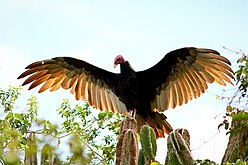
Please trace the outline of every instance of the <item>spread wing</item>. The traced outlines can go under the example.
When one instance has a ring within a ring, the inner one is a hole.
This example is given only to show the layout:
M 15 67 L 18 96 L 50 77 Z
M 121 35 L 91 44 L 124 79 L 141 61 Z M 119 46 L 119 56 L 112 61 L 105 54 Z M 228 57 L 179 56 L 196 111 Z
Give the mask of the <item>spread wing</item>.
M 26 67 L 27 70 L 18 77 L 18 79 L 24 77 L 29 76 L 22 85 L 25 85 L 31 83 L 29 90 L 43 83 L 42 87 L 40 88 L 39 93 L 44 91 L 48 89 L 51 91 L 55 91 L 61 87 L 65 89 L 70 89 L 70 93 L 74 94 L 77 100 L 83 99 L 88 101 L 90 105 L 98 109 L 103 110 L 122 113 L 127 113 L 126 107 L 120 99 L 119 96 L 119 74 L 112 73 L 97 67 L 88 63 L 84 61 L 69 57 L 57 57 L 52 59 L 35 62 Z
M 169 108 L 174 108 L 183 104 L 186 104 L 190 100 L 198 97 L 205 92 L 208 87 L 207 83 L 211 83 L 216 82 L 224 86 L 226 85 L 226 82 L 232 84 L 230 79 L 234 79 L 233 72 L 230 66 L 231 64 L 229 60 L 219 54 L 217 51 L 209 49 L 200 49 L 191 47 L 189 48 L 182 48 L 171 52 L 164 56 L 164 58 L 158 63 L 152 67 L 146 70 L 137 73 L 137 75 L 142 82 L 144 82 L 143 87 L 150 92 L 149 98 L 151 106 L 153 110 L 163 111 Z

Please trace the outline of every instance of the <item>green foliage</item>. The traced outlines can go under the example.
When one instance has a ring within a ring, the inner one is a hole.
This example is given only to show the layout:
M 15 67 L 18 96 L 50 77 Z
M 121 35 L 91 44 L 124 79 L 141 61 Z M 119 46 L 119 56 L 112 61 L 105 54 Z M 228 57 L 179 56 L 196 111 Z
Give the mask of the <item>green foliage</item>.
M 237 60 L 237 62 L 239 65 L 239 69 L 235 72 L 236 76 L 236 81 L 238 85 L 239 83 L 239 89 L 241 93 L 242 98 L 243 97 L 248 96 L 247 90 L 248 88 L 248 57 L 245 53 L 241 52 L 242 53 L 242 57 Z
M 15 102 L 20 95 L 20 88 L 17 88 L 11 87 L 6 91 L 0 88 L 0 94 L 1 110 L 2 108 L 4 113 L 1 114 L 0 125 L 0 146 L 1 144 L 0 153 L 0 157 L 1 161 L 7 164 L 10 163 L 10 164 L 14 162 L 19 164 L 20 160 L 19 158 L 20 152 L 24 150 L 27 146 L 27 135 L 28 131 L 31 127 L 33 121 L 36 120 L 37 114 L 37 103 L 35 98 L 30 98 L 27 104 L 28 108 L 26 113 L 22 112 L 21 113 L 17 113 L 13 112 Z
M 226 165 L 247 165 L 248 161 L 241 161 L 239 158 L 238 161 L 237 159 L 235 163 L 231 163 L 227 162 Z
M 248 87 L 248 57 L 245 53 L 241 52 L 237 52 L 235 53 L 241 55 L 241 56 L 237 61 L 238 66 L 239 68 L 235 73 L 236 79 L 236 83 L 238 86 L 238 88 L 233 95 L 234 96 L 229 97 L 225 97 L 228 101 L 228 105 L 226 109 L 226 113 L 223 122 L 217 127 L 223 126 L 228 132 L 229 133 L 233 131 L 234 131 L 233 128 L 238 129 L 236 128 L 241 128 L 241 126 L 246 129 L 248 128 L 247 124 L 248 116 L 246 112 L 247 112 L 248 100 L 247 101 L 248 95 L 247 91 Z M 238 123 L 239 125 L 237 126 L 234 125 Z M 230 121 L 232 121 L 232 124 L 230 124 Z
M 20 112 L 15 108 L 15 103 L 19 96 L 21 88 L 10 87 L 10 88 L 6 90 L 0 89 L 0 105 L 2 114 L 0 116 L 0 163 L 5 164 L 24 164 L 28 164 L 28 154 L 30 155 L 35 154 L 40 151 L 42 146 L 50 146 L 49 153 L 53 155 L 54 160 L 63 164 L 68 164 L 82 162 L 94 164 L 113 164 L 115 159 L 115 148 L 117 137 L 119 133 L 120 122 L 124 116 L 107 112 L 96 113 L 92 113 L 92 110 L 87 103 L 82 105 L 78 104 L 74 107 L 71 106 L 67 99 L 63 100 L 59 109 L 58 112 L 62 119 L 61 127 L 47 120 L 42 120 L 38 119 L 38 103 L 36 98 L 32 97 L 27 101 L 26 108 Z M 70 149 L 67 153 L 67 159 L 62 162 L 60 160 L 58 150 L 62 139 L 66 139 L 68 145 Z M 48 164 L 52 162 L 51 157 L 43 162 L 43 164 Z M 28 136 L 32 134 L 35 136 L 33 144 Z M 23 159 L 24 152 L 27 157 Z M 53 143 L 57 140 L 57 144 Z
M 92 108 L 91 110 L 89 106 L 86 102 L 83 106 L 76 105 L 75 108 L 72 108 L 67 99 L 64 99 L 58 111 L 61 116 L 64 120 L 62 124 L 62 131 L 67 134 L 73 135 L 80 139 L 83 145 L 85 145 L 88 149 L 88 157 L 92 160 L 91 164 L 97 164 L 101 163 L 106 164 L 110 164 L 114 162 L 115 158 L 115 149 L 117 137 L 119 133 L 120 122 L 122 118 L 122 116 L 118 114 L 114 114 L 110 112 L 102 112 L 96 115 L 92 113 Z M 101 135 L 106 134 L 103 136 Z
M 247 101 L 248 95 L 247 91 L 248 87 L 248 57 L 245 53 L 241 52 L 237 52 L 235 53 L 242 56 L 237 60 L 238 65 L 239 69 L 235 72 L 236 80 L 236 84 L 239 88 L 234 88 L 235 91 L 232 97 L 222 97 L 228 100 L 228 104 L 224 118 L 223 122 L 218 127 L 224 126 L 225 129 L 228 130 L 227 134 L 230 134 L 228 145 L 221 163 L 231 164 L 225 162 L 233 162 L 232 164 L 244 164 L 248 157 L 248 120 L 248 99 Z
M 7 91 L 5 91 L 2 89 L 0 89 L 0 107 L 3 108 L 3 109 L 5 113 L 13 110 L 15 101 L 16 101 L 20 94 L 20 92 L 19 92 L 21 88 L 10 87 Z
M 219 164 L 215 162 L 208 159 L 204 159 L 206 160 L 195 160 L 194 163 L 196 165 L 217 165 Z
M 246 111 L 247 110 L 241 110 L 237 108 L 239 107 L 231 107 L 230 105 L 228 106 L 227 107 L 227 111 L 222 122 L 218 127 L 224 126 L 225 129 L 228 130 L 228 133 L 235 131 L 238 129 L 248 129 L 248 122 L 247 124 L 248 119 L 248 115 Z M 230 123 L 229 118 L 231 118 L 232 124 Z

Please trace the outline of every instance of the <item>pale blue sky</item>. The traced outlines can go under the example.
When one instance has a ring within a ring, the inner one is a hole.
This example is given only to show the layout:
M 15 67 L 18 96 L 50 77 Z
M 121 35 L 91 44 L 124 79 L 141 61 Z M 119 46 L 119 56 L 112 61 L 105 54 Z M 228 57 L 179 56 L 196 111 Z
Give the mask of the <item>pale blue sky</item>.
M 119 72 L 119 69 L 113 69 L 113 60 L 117 54 L 121 54 L 130 61 L 134 69 L 139 70 L 145 69 L 155 64 L 168 52 L 181 47 L 190 46 L 210 48 L 215 49 L 235 63 L 238 56 L 223 49 L 222 45 L 232 49 L 248 52 L 248 18 L 248 1 L 243 0 L 195 1 L 191 0 L 185 1 L 151 1 L 146 0 L 132 1 L 123 1 L 111 0 L 99 1 L 74 0 L 69 1 L 29 0 L 0 0 L 0 85 L 5 87 L 10 84 L 15 85 L 21 84 L 23 80 L 15 80 L 29 63 L 39 60 L 60 56 L 71 56 L 79 58 L 113 72 Z M 168 119 L 174 128 L 188 128 L 191 134 L 192 142 L 192 148 L 197 148 L 217 132 L 218 123 L 222 120 L 221 116 L 216 119 L 213 117 L 225 111 L 225 104 L 217 100 L 211 93 L 220 94 L 223 89 L 231 89 L 230 85 L 224 88 L 214 84 L 205 95 L 189 104 L 167 112 Z M 40 114 L 43 118 L 52 119 L 56 114 L 55 110 L 59 105 L 62 98 L 70 98 L 73 102 L 74 96 L 69 95 L 68 91 L 61 90 L 54 93 L 37 94 L 37 90 L 28 91 L 26 86 L 20 102 L 32 95 L 36 95 L 40 102 L 40 109 L 44 112 Z M 193 151 L 193 157 L 201 159 L 208 158 L 220 162 L 226 143 L 225 131 L 221 131 L 216 137 L 199 149 Z M 162 160 L 165 155 L 162 144 L 159 149 L 159 159 Z

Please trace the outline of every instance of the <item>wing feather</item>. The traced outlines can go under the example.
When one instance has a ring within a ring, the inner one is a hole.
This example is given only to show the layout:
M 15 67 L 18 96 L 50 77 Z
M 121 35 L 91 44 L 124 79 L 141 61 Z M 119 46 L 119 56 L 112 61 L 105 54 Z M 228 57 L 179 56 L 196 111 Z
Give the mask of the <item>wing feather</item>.
M 182 104 L 186 104 L 188 100 L 190 100 L 188 97 L 189 93 L 186 85 L 187 83 L 185 78 L 184 80 L 181 74 L 179 76 L 180 81 L 178 83 L 180 87 L 181 91 L 180 91 L 183 98 L 183 100 Z
M 184 101 L 184 97 L 181 92 L 182 90 L 180 84 L 179 86 L 179 81 L 177 81 L 175 82 L 175 86 L 177 93 L 178 99 L 177 106 L 181 106 L 182 105 Z
M 173 98 L 173 108 L 172 106 L 173 109 L 177 106 L 178 102 L 178 93 L 176 87 L 176 83 L 174 83 L 172 84 Z
M 95 108 L 97 108 L 96 97 L 96 88 L 93 82 L 92 83 L 92 79 L 89 83 L 90 84 L 88 90 L 91 92 L 88 92 L 90 97 L 89 100 L 91 100 L 91 104 L 89 105 L 94 105 Z
M 36 80 L 30 85 L 29 89 L 32 89 L 37 86 L 44 82 L 50 78 L 51 74 L 48 74 L 44 75 Z
M 193 72 L 193 68 L 192 70 L 188 70 L 187 75 L 189 76 L 193 86 L 192 91 L 193 91 L 195 96 L 198 97 L 200 96 L 200 92 L 201 90 L 200 86 L 201 86 L 199 82 L 198 81 L 197 82 L 198 78 L 194 71 Z
M 75 90 L 76 94 L 76 100 L 78 100 L 82 99 L 82 94 L 80 93 L 84 93 L 84 90 L 81 89 L 84 88 L 85 84 L 86 83 L 82 83 L 84 75 L 85 74 L 80 74 L 78 78 L 78 84 L 77 82 Z
M 86 74 L 82 74 L 82 79 L 81 92 L 82 98 L 80 98 L 86 100 L 90 99 L 88 98 L 90 94 L 88 93 L 88 89 L 89 83 L 88 83 Z
M 212 75 L 208 73 L 206 69 L 207 68 L 202 65 L 197 61 L 196 62 L 192 64 L 201 74 L 203 77 L 205 81 L 206 79 L 206 82 L 211 83 L 215 82 L 214 81 L 214 77 L 210 76 Z
M 50 86 L 51 88 L 54 83 L 56 79 L 57 78 L 53 78 L 48 80 L 47 79 L 47 83 L 46 81 L 45 84 L 40 88 L 39 93 L 41 93 L 46 90 L 50 88 Z
M 53 59 L 47 59 L 49 60 L 44 60 L 35 62 L 27 66 L 25 69 L 29 69 L 38 67 L 43 65 L 50 64 L 54 64 L 55 62 L 55 60 Z
M 76 86 L 78 82 L 78 79 L 79 75 L 75 75 L 72 79 L 70 85 L 71 90 L 71 94 L 74 94 L 76 90 Z
M 47 67 L 48 65 L 47 63 L 46 65 L 38 66 L 38 67 L 27 70 L 18 77 L 18 79 L 21 78 L 25 77 L 38 71 L 40 71 Z
M 159 97 L 159 99 L 157 99 L 158 103 L 158 108 L 159 106 L 161 110 L 162 109 L 165 108 L 165 104 L 162 103 L 166 100 L 166 97 L 165 90 L 162 90 L 159 96 L 158 94 L 157 97 Z
M 115 112 L 112 102 L 111 97 L 110 91 L 108 90 L 104 93 L 106 94 L 106 98 L 107 104 L 109 109 L 107 109 L 108 113 L 110 111 Z
M 230 65 L 231 65 L 230 61 L 226 58 L 222 56 L 220 56 L 218 52 L 214 51 L 215 52 L 209 52 L 212 51 L 208 49 L 202 50 L 204 49 L 198 49 L 195 51 L 198 51 L 198 57 L 200 58 L 202 57 L 208 59 L 214 60 L 216 59 L 217 61 L 221 61 L 226 63 Z
M 95 91 L 96 95 L 95 93 L 96 107 L 98 109 L 102 109 L 101 105 L 100 94 L 100 89 L 99 85 L 96 85 L 95 86 Z M 97 83 L 98 84 L 99 84 L 99 79 Z
M 209 70 L 211 70 L 211 68 L 215 70 L 217 70 L 224 73 L 225 74 L 232 79 L 234 79 L 234 77 L 232 71 L 228 70 L 231 69 L 229 66 L 225 67 L 225 68 L 215 63 L 214 61 L 210 60 L 208 62 L 203 60 L 200 61 L 197 61 L 200 63 Z M 228 83 L 232 84 L 232 82 L 230 82 Z M 229 77 L 228 80 L 230 80 Z
M 70 89 L 70 93 L 75 94 L 76 100 L 88 100 L 90 105 L 102 110 L 112 111 L 113 112 L 126 113 L 127 111 L 126 107 L 120 98 L 119 78 L 119 74 L 113 73 L 99 68 L 84 61 L 69 57 L 56 57 L 56 58 L 35 62 L 31 64 L 26 67 L 27 70 L 21 74 L 18 78 L 23 78 L 29 76 L 24 82 L 23 85 L 31 83 L 29 90 L 43 83 L 38 93 L 40 93 L 50 88 L 50 91 L 55 91 L 61 87 L 64 89 Z
M 25 85 L 31 83 L 31 82 L 36 80 L 41 77 L 47 73 L 47 70 L 42 70 L 40 71 L 39 71 L 34 74 L 27 79 L 26 79 L 22 85 Z
M 221 85 L 226 86 L 226 83 L 222 80 L 220 76 L 222 75 L 218 74 L 218 72 L 214 70 L 209 70 L 209 72 L 215 79 L 215 81 Z
M 92 86 L 91 87 L 91 82 L 86 81 L 88 82 L 86 83 L 87 85 L 87 89 L 88 93 L 87 91 L 88 95 L 88 99 L 85 99 L 88 101 L 89 105 L 94 105 L 93 100 L 92 96 L 93 98 L 93 92 L 91 88 Z
M 107 110 L 108 109 L 105 95 L 103 87 L 101 87 L 100 90 L 100 98 L 101 108 L 99 109 L 103 109 Z
M 61 86 L 65 89 L 69 89 L 70 87 L 70 85 L 72 78 L 71 78 L 67 76 L 63 81 L 61 84 Z
M 151 99 L 150 104 L 153 110 L 157 110 L 161 112 L 170 108 L 174 108 L 181 105 L 186 103 L 190 100 L 198 97 L 206 91 L 208 87 L 207 83 L 212 84 L 210 83 L 216 82 L 222 85 L 226 85 L 226 83 L 232 84 L 231 79 L 234 79 L 234 73 L 230 67 L 231 63 L 228 59 L 220 55 L 217 51 L 209 49 L 196 48 L 190 47 L 178 49 L 167 54 L 162 60 L 152 67 L 146 70 L 138 72 L 137 77 L 145 84 L 142 84 L 151 96 L 149 98 Z
M 195 81 L 197 84 L 199 88 L 197 89 L 200 89 L 199 94 L 204 93 L 206 88 L 207 88 L 207 86 L 206 82 L 203 77 L 198 70 L 194 67 L 192 67 L 192 72 L 194 77 L 192 77 L 196 80 Z
M 166 105 L 166 109 L 170 108 L 171 107 L 172 109 L 173 105 L 173 96 L 172 89 L 171 86 L 168 90 L 168 105 Z M 162 112 L 162 109 L 161 110 Z
M 113 112 L 115 112 L 113 113 L 118 112 L 117 106 L 116 105 L 115 98 L 112 92 L 110 90 L 110 94 L 108 95 L 110 95 L 110 99 L 113 109 L 112 113 Z
M 62 74 L 61 76 L 57 78 L 52 86 L 50 91 L 54 91 L 59 89 L 61 85 L 61 84 L 66 77 L 66 74 Z
M 58 69 L 49 70 L 48 72 L 52 74 L 51 77 L 51 78 L 55 78 L 59 77 L 64 74 L 66 74 L 68 70 L 64 68 L 56 68 Z
M 193 86 L 191 81 L 188 77 L 186 72 L 185 74 L 181 74 L 182 78 L 185 80 L 185 84 L 184 85 L 186 89 L 187 92 L 186 93 L 188 97 L 187 96 L 188 100 L 185 102 L 187 103 L 187 101 L 192 99 L 193 98 L 195 98 L 195 95 L 193 91 Z

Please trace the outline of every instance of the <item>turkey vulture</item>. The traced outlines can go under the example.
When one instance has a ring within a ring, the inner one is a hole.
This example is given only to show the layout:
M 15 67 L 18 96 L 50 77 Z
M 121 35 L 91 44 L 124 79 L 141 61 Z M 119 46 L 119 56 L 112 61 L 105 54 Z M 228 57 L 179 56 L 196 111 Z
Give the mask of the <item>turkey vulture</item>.
M 132 110 L 136 110 L 136 118 L 139 128 L 145 124 L 149 124 L 156 132 L 157 138 L 164 137 L 164 133 L 169 134 L 173 129 L 166 120 L 166 116 L 162 112 L 168 109 L 185 104 L 191 99 L 199 97 L 208 87 L 207 83 L 211 83 L 216 82 L 224 86 L 228 83 L 232 84 L 230 79 L 234 79 L 233 72 L 230 66 L 231 64 L 229 60 L 222 56 L 216 50 L 190 47 L 186 47 L 169 52 L 164 58 L 151 68 L 141 71 L 135 72 L 128 62 L 119 54 L 115 59 L 114 64 L 116 67 L 119 63 L 121 74 L 113 73 L 100 68 L 81 60 L 70 57 L 56 57 L 51 59 L 35 62 L 26 67 L 27 70 L 18 77 L 17 79 L 32 75 L 26 79 L 22 85 L 31 83 L 29 90 L 43 83 L 43 86 L 40 88 L 39 93 L 44 91 L 50 88 L 50 91 L 55 91 L 61 87 L 65 89 L 71 89 L 71 93 L 74 94 L 77 100 L 83 99 L 88 101 L 89 105 L 93 106 L 97 109 L 126 114 Z

